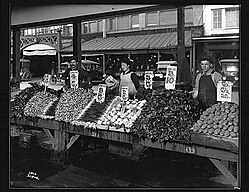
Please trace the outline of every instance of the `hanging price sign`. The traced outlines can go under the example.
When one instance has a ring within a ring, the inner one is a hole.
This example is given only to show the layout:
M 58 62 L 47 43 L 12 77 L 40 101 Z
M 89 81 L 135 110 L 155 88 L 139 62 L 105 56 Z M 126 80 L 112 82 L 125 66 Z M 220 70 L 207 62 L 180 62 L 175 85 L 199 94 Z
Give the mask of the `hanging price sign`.
M 175 89 L 176 80 L 177 74 L 177 66 L 168 66 L 167 68 L 165 82 L 165 87 L 167 90 L 171 89 Z
M 219 81 L 217 85 L 217 101 L 224 101 L 231 102 L 232 96 L 232 82 L 228 81 Z
M 121 91 L 121 98 L 125 101 L 127 101 L 129 98 L 129 91 L 127 86 L 122 86 Z
M 106 84 L 99 84 L 98 89 L 96 101 L 100 103 L 104 102 L 105 100 L 106 86 Z
M 42 84 L 46 87 L 44 89 L 44 93 L 45 93 L 48 86 L 51 78 L 52 76 L 49 74 L 45 74 L 43 77 Z
M 144 86 L 146 89 L 150 88 L 148 89 L 152 89 L 153 82 L 153 78 L 154 76 L 153 71 L 147 71 L 145 72 L 144 81 Z
M 70 86 L 71 88 L 76 89 L 78 88 L 78 80 L 79 72 L 75 70 L 74 71 L 70 71 Z

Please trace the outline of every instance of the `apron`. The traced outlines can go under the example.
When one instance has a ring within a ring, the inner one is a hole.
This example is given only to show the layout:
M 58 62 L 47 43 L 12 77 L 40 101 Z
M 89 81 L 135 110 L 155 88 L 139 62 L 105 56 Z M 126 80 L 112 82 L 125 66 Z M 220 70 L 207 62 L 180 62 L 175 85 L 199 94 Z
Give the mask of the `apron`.
M 132 72 L 130 72 L 126 74 L 121 73 L 120 78 L 120 83 L 119 92 L 121 92 L 122 85 L 123 86 L 128 86 L 129 94 L 130 99 L 132 97 L 136 94 L 137 91 L 133 82 L 132 81 L 131 76 Z
M 199 82 L 198 99 L 200 103 L 201 107 L 201 108 L 205 109 L 217 103 L 217 92 L 216 87 L 212 79 L 211 75 L 202 75 Z

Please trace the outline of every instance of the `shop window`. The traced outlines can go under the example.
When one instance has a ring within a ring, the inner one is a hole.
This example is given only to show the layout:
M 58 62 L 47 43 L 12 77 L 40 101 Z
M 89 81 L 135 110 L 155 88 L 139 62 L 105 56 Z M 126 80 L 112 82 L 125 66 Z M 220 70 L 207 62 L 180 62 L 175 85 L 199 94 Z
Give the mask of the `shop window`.
M 226 27 L 230 28 L 231 27 L 239 27 L 239 9 L 237 8 L 235 9 L 226 9 L 225 11 L 226 23 Z
M 185 23 L 193 23 L 193 9 L 191 8 L 185 8 Z
M 131 18 L 132 28 L 139 28 L 139 15 L 132 15 Z
M 96 33 L 97 31 L 97 22 L 96 21 L 94 22 L 90 22 L 89 25 L 89 33 Z
M 88 23 L 82 23 L 81 30 L 83 35 L 84 34 L 88 33 Z
M 116 29 L 116 18 L 112 18 L 108 20 L 108 29 L 111 31 L 115 31 Z
M 156 12 L 154 13 L 147 13 L 146 21 L 148 22 L 146 22 L 147 26 L 154 26 L 158 24 L 158 13 Z
M 218 29 L 222 28 L 222 9 L 217 9 L 212 11 L 213 15 L 213 29 Z
M 104 21 L 101 20 L 97 21 L 98 25 L 98 32 L 102 32 L 103 30 L 103 22 Z
M 118 17 L 118 22 L 117 20 L 118 24 L 118 30 L 124 30 L 129 29 L 129 16 L 121 16 L 123 17 Z
M 169 11 L 163 11 L 159 13 L 160 21 L 160 25 L 176 25 L 177 23 L 177 14 L 176 10 L 171 10 Z

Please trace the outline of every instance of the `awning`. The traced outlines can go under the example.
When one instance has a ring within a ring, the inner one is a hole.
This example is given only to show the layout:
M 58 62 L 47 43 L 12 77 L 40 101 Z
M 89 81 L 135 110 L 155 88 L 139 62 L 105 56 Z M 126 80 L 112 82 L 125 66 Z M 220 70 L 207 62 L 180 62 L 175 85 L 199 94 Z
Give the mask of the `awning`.
M 23 55 L 27 56 L 44 55 L 56 55 L 56 51 L 55 48 L 52 47 L 48 45 L 42 44 L 35 44 L 30 46 L 29 46 L 24 49 L 23 51 Z
M 91 40 L 82 43 L 81 48 L 82 52 L 91 52 L 114 51 L 121 51 L 144 50 L 158 50 L 163 49 L 176 48 L 177 46 L 177 32 L 172 32 L 168 33 L 161 33 L 144 35 L 122 36 L 113 37 L 101 38 L 95 38 Z M 189 48 L 192 44 L 191 43 L 191 31 L 189 30 L 185 32 L 185 46 Z M 72 52 L 73 50 L 72 46 L 66 48 L 61 51 L 63 52 Z

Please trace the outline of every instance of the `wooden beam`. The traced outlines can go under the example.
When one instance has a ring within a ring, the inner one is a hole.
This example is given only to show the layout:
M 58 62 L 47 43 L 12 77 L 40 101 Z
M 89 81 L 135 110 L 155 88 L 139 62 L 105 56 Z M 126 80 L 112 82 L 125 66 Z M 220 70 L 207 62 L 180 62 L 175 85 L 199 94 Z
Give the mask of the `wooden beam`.
M 13 31 L 13 78 L 14 76 L 16 80 L 20 83 L 21 80 L 20 73 L 21 68 L 20 63 L 20 54 L 21 56 L 20 47 L 20 28 L 14 28 Z
M 237 180 L 228 170 L 222 163 L 222 162 L 216 159 L 210 158 L 209 158 L 210 160 L 219 170 L 228 180 L 234 187 L 238 187 L 238 182 Z
M 73 23 L 73 55 L 77 57 L 78 61 L 82 60 L 81 59 L 81 21 L 79 20 L 74 20 Z
M 45 129 L 43 129 L 46 134 L 52 143 L 53 144 L 53 148 L 54 150 L 57 144 L 55 141 L 54 137 L 53 136 L 50 131 L 50 130 L 43 128 Z
M 67 151 L 77 140 L 77 139 L 81 136 L 77 134 L 71 137 L 69 142 L 66 146 Z
M 185 17 L 184 6 L 182 6 L 177 8 L 177 37 L 178 45 L 177 43 L 178 53 L 177 55 L 178 59 L 178 68 L 177 81 L 179 82 L 183 81 L 181 80 L 182 72 L 182 66 L 184 61 L 185 53 Z

